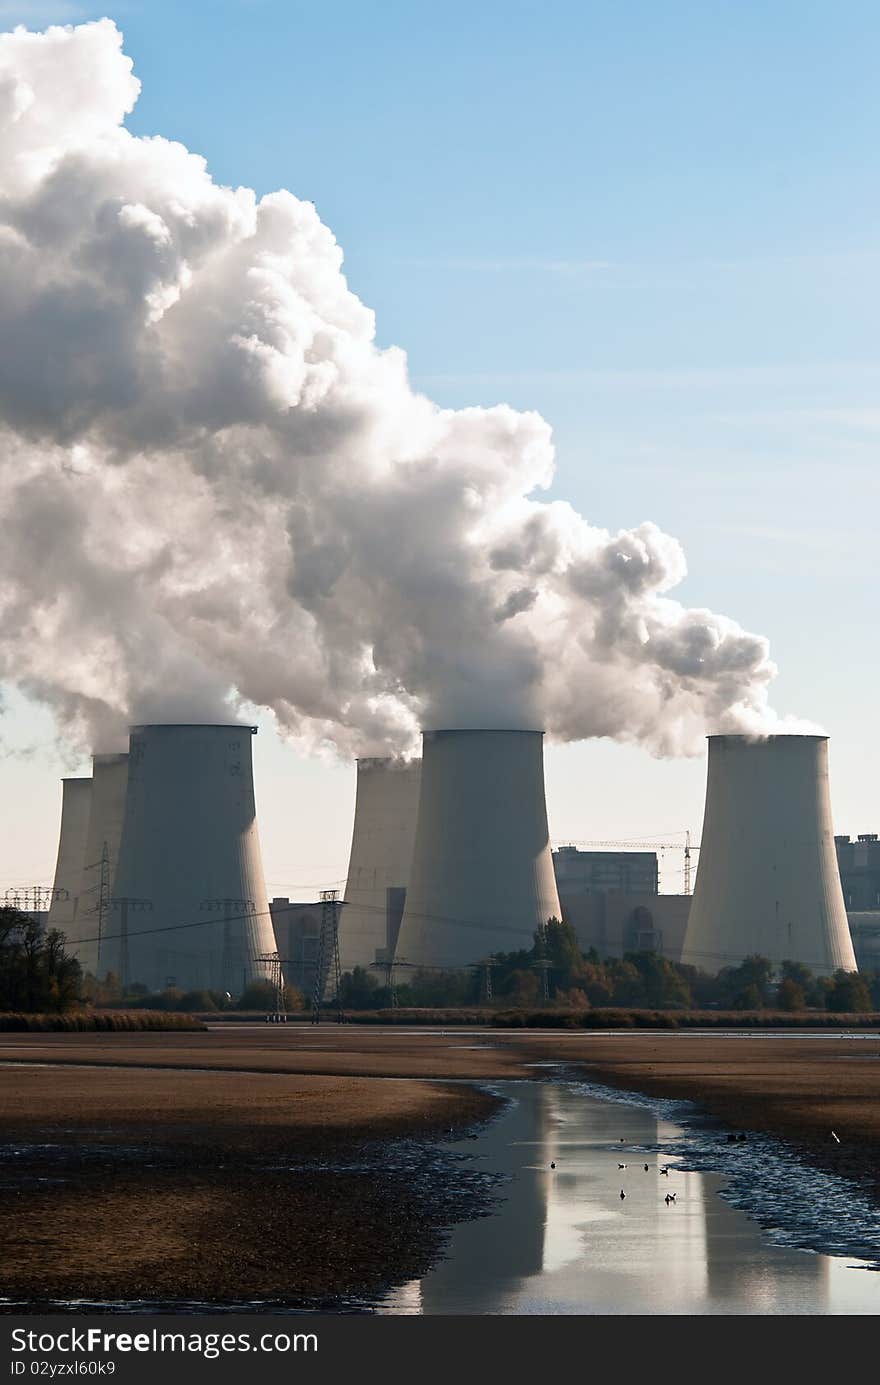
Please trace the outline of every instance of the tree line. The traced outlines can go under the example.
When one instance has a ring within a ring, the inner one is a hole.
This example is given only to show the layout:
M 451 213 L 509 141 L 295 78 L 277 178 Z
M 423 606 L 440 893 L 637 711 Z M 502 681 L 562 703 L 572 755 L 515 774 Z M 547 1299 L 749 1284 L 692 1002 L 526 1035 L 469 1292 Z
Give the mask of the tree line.
M 816 1009 L 842 1013 L 880 1011 L 880 972 L 863 973 L 839 971 L 831 977 L 818 977 L 802 963 L 787 960 L 776 968 L 767 957 L 755 955 L 714 975 L 692 966 L 675 963 L 652 951 L 630 951 L 620 958 L 601 958 L 594 948 L 583 953 L 572 925 L 553 919 L 536 931 L 531 949 L 494 955 L 491 966 L 492 996 L 505 1006 L 533 1008 L 543 1002 L 545 973 L 550 1001 L 574 1009 L 609 1007 L 646 1008 L 664 1010 L 711 1008 L 745 1010 L 778 1009 L 789 1011 Z M 485 968 L 475 967 L 469 971 L 417 970 L 397 978 L 396 997 L 398 1006 L 418 1008 L 472 1006 L 486 1001 Z M 358 966 L 342 977 L 342 1005 L 349 1009 L 388 1008 L 392 992 L 370 971 Z
M 601 958 L 594 948 L 583 952 L 571 925 L 553 918 L 535 933 L 532 948 L 493 956 L 491 963 L 492 999 L 506 1008 L 536 1008 L 544 1002 L 544 987 L 552 1004 L 571 1009 L 612 1008 L 753 1010 L 774 1009 L 792 1012 L 809 1009 L 843 1013 L 880 1011 L 880 972 L 836 972 L 832 977 L 818 977 L 802 963 L 784 960 L 777 968 L 767 958 L 757 954 L 714 975 L 648 951 L 632 951 L 619 958 Z M 170 988 L 152 994 L 142 985 L 123 986 L 111 973 L 101 981 L 82 973 L 79 963 L 65 952 L 64 935 L 11 908 L 0 909 L 0 1012 L 61 1013 L 86 1005 L 192 1012 L 270 1011 L 275 1005 L 274 989 L 264 979 L 255 979 L 236 998 L 219 991 Z M 396 1004 L 404 1008 L 472 1007 L 487 1002 L 484 966 L 463 970 L 416 969 L 397 975 Z M 346 1010 L 386 1009 L 392 1005 L 392 992 L 372 970 L 356 967 L 342 976 L 338 1003 Z M 307 1006 L 301 991 L 286 985 L 284 999 L 287 1012 L 302 1012 Z

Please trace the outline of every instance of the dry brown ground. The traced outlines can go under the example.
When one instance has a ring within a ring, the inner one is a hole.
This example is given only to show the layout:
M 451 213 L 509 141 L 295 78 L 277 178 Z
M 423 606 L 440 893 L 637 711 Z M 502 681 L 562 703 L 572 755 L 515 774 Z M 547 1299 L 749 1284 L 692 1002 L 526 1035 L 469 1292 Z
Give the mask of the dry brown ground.
M 446 1129 L 486 1113 L 488 1101 L 470 1087 L 428 1084 L 425 1078 L 494 1079 L 544 1075 L 539 1063 L 562 1062 L 610 1085 L 692 1099 L 734 1126 L 769 1130 L 794 1140 L 819 1162 L 876 1186 L 880 1149 L 880 1038 L 769 1036 L 762 1034 L 492 1032 L 380 1030 L 327 1025 L 222 1029 L 203 1034 L 0 1035 L 0 1139 L 54 1147 L 13 1161 L 19 1181 L 0 1193 L 0 1294 L 32 1303 L 65 1296 L 229 1299 L 276 1297 L 297 1301 L 340 1293 L 359 1293 L 424 1272 L 453 1213 L 403 1178 L 341 1168 L 330 1176 L 308 1168 L 290 1173 L 290 1163 L 349 1160 L 365 1139 Z
M 182 1070 L 178 1046 L 149 1055 L 84 1047 L 79 1036 L 49 1036 L 45 1051 L 23 1053 L 10 1043 L 0 1051 L 0 1297 L 36 1310 L 48 1301 L 78 1299 L 225 1302 L 268 1300 L 305 1305 L 343 1295 L 370 1295 L 393 1283 L 423 1274 L 437 1253 L 444 1228 L 456 1218 L 440 1188 L 432 1199 L 404 1168 L 377 1169 L 376 1140 L 445 1132 L 487 1115 L 495 1103 L 470 1087 L 405 1080 L 251 1071 L 252 1050 L 225 1049 L 220 1069 Z M 53 1040 L 68 1037 L 72 1047 L 62 1054 Z
M 275 1089 L 258 1079 L 273 1074 L 323 1075 L 336 1078 L 486 1079 L 534 1077 L 543 1070 L 532 1065 L 554 1060 L 583 1066 L 601 1081 L 700 1101 L 735 1125 L 750 1121 L 797 1137 L 834 1128 L 856 1140 L 880 1143 L 880 1037 L 800 1036 L 742 1032 L 730 1035 L 646 1031 L 614 1035 L 569 1032 L 372 1029 L 353 1025 L 295 1026 L 218 1027 L 205 1034 L 0 1035 L 0 1083 L 6 1062 L 107 1066 L 118 1071 L 138 1067 L 182 1070 L 174 1085 L 179 1093 L 198 1088 L 197 1078 L 212 1071 L 252 1074 L 246 1085 L 262 1102 Z M 387 1112 L 414 1115 L 422 1103 L 440 1100 L 433 1087 L 411 1083 L 375 1085 L 363 1079 L 347 1087 L 332 1083 L 305 1084 L 284 1119 L 299 1125 L 346 1123 L 371 1127 Z M 94 1107 L 95 1079 L 82 1072 L 61 1084 L 35 1075 L 9 1085 L 22 1091 L 42 1080 L 48 1084 L 36 1107 L 46 1110 L 45 1101 L 61 1101 L 68 1081 L 82 1097 L 84 1117 Z M 136 1101 L 149 1107 L 155 1079 L 147 1071 L 135 1083 L 123 1078 L 119 1091 L 139 1092 Z M 6 1106 L 7 1119 L 19 1108 Z

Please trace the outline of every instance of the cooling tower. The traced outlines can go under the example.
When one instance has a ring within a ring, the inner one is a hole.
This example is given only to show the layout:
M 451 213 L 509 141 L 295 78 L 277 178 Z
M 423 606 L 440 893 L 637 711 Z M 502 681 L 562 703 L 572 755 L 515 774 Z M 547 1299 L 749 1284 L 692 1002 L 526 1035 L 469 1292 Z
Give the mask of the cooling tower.
M 249 981 L 269 971 L 259 956 L 275 950 L 256 824 L 251 741 L 255 728 L 237 725 L 168 725 L 137 726 L 131 732 L 125 813 L 113 894 L 110 936 L 101 963 L 127 983 L 142 983 L 155 990 L 171 985 L 184 989 L 218 989 L 238 995 Z
M 71 937 L 81 882 L 88 827 L 92 785 L 91 778 L 64 778 L 62 782 L 62 809 L 59 842 L 54 881 L 54 896 L 49 910 L 47 928 L 60 930 L 67 938 Z
M 758 740 L 736 735 L 709 736 L 707 792 L 698 871 L 681 961 L 714 973 L 757 953 L 777 964 L 787 959 L 802 962 L 818 975 L 829 975 L 839 968 L 856 969 L 835 852 L 829 792 L 827 738 L 823 736 L 777 735 Z
M 419 797 L 420 761 L 407 762 L 388 758 L 358 759 L 355 816 L 345 899 L 340 922 L 340 959 L 343 972 L 356 966 L 369 967 L 374 963 L 392 957 L 397 943 L 412 860 Z
M 469 965 L 494 952 L 531 948 L 535 929 L 561 914 L 550 851 L 543 777 L 543 732 L 516 730 L 439 730 L 424 733 L 419 809 L 410 881 L 396 955 L 401 961 L 422 966 L 455 967 Z
M 128 754 L 94 754 L 87 832 L 77 901 L 69 936 L 72 951 L 85 971 L 99 976 L 105 971 L 100 944 L 102 934 L 112 932 L 110 907 L 126 798 Z

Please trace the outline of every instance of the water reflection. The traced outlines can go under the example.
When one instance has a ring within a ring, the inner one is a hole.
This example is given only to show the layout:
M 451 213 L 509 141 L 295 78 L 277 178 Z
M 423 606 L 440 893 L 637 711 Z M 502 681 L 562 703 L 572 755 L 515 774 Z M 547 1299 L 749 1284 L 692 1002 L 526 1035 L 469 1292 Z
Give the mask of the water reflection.
M 663 1176 L 663 1148 L 682 1139 L 682 1131 L 644 1108 L 603 1101 L 565 1083 L 500 1083 L 500 1088 L 514 1103 L 472 1146 L 483 1167 L 509 1174 L 504 1200 L 493 1217 L 463 1224 L 454 1231 L 446 1256 L 429 1275 L 392 1293 L 379 1310 L 386 1313 L 561 1314 L 814 1314 L 877 1312 L 880 1278 L 841 1259 L 770 1245 L 754 1221 L 719 1197 L 720 1177 L 670 1168 Z

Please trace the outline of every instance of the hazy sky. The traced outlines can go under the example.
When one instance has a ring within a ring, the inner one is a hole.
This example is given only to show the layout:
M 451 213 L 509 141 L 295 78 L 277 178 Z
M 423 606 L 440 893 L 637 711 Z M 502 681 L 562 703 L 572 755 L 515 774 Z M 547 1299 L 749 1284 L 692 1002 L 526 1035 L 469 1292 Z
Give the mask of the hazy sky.
M 582 3 L 306 4 L 260 0 L 180 6 L 153 0 L 116 6 L 0 4 L 3 27 L 111 16 L 122 29 L 144 91 L 128 124 L 136 134 L 164 133 L 205 156 L 216 180 L 265 192 L 282 185 L 312 200 L 343 246 L 351 288 L 377 312 L 379 343 L 405 347 L 414 384 L 445 406 L 505 403 L 542 412 L 555 429 L 558 469 L 552 493 L 611 530 L 650 519 L 681 540 L 690 566 L 681 600 L 721 610 L 768 639 L 780 672 L 771 697 L 777 710 L 819 721 L 831 735 L 832 791 L 837 831 L 880 829 L 876 787 L 880 762 L 873 727 L 878 664 L 872 616 L 876 570 L 880 357 L 875 343 L 878 211 L 876 58 L 880 13 L 871 3 Z M 548 750 L 550 829 L 556 839 L 617 839 L 700 831 L 704 760 L 664 761 L 604 741 Z M 258 802 L 269 892 L 308 896 L 345 876 L 354 788 L 354 767 L 304 758 L 280 743 L 267 717 L 255 742 Z M 88 770 L 61 763 L 47 715 L 10 694 L 5 717 L 0 882 L 50 881 L 57 838 L 60 774 Z M 663 886 L 677 888 L 681 853 L 668 853 Z

